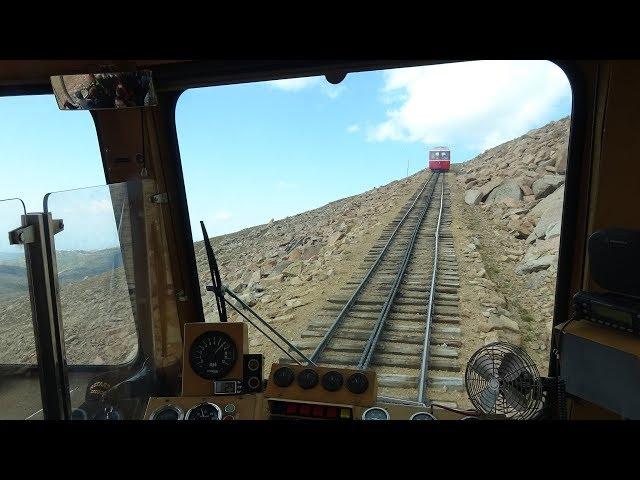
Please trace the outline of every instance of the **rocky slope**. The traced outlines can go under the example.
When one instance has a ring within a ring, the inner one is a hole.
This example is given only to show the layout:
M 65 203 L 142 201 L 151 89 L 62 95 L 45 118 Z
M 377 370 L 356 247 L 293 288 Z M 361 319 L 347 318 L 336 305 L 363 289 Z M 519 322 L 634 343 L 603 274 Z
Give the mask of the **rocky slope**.
M 462 230 L 466 231 L 467 245 L 463 247 L 462 258 L 472 263 L 468 285 L 476 284 L 474 295 L 482 295 L 489 292 L 495 301 L 479 304 L 480 313 L 485 320 L 478 323 L 476 330 L 485 343 L 497 340 L 504 340 L 521 345 L 533 356 L 542 372 L 546 372 L 550 329 L 553 312 L 559 241 L 562 212 L 570 118 L 565 117 L 489 150 L 462 165 L 457 176 L 458 212 Z M 479 313 L 473 310 L 472 302 L 467 302 L 470 318 Z
M 565 117 L 489 150 L 465 163 L 458 179 L 465 187 L 465 202 L 470 205 L 478 205 L 502 227 L 531 246 L 517 268 L 518 274 L 526 274 L 548 269 L 557 262 L 557 244 L 560 233 L 567 155 L 567 147 L 570 118 Z

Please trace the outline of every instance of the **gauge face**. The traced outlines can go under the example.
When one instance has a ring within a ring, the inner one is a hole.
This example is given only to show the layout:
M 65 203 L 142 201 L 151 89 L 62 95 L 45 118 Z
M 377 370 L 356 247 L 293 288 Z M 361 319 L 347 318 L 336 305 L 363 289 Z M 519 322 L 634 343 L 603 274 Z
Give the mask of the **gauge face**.
M 433 415 L 427 412 L 420 412 L 413 414 L 410 418 L 410 420 L 438 420 Z
M 369 385 L 366 375 L 357 372 L 353 374 L 348 378 L 347 383 L 347 387 L 349 391 L 355 394 L 360 394 L 364 393 L 367 389 Z
M 322 385 L 326 390 L 331 391 L 337 391 L 342 387 L 343 383 L 343 377 L 341 373 L 336 371 L 329 371 L 323 375 L 322 380 Z
M 151 420 L 181 420 L 184 416 L 182 411 L 179 407 L 172 405 L 168 405 L 161 407 L 152 413 L 149 418 Z
M 186 420 L 209 421 L 221 420 L 222 416 L 222 412 L 218 406 L 212 403 L 202 403 L 193 407 L 187 412 L 186 416 Z
M 280 387 L 288 387 L 294 381 L 295 375 L 292 369 L 288 367 L 281 367 L 275 371 L 273 375 L 273 380 L 276 385 Z
M 205 379 L 210 380 L 217 380 L 229 373 L 235 364 L 237 357 L 237 349 L 235 344 L 230 336 L 222 332 L 211 331 L 204 333 L 197 337 L 191 346 L 189 356 L 190 365 L 196 374 Z
M 298 384 L 301 388 L 306 389 L 310 389 L 314 387 L 318 384 L 319 378 L 318 374 L 313 370 L 309 369 L 305 369 L 298 374 L 297 379 Z
M 363 414 L 362 419 L 365 420 L 389 420 L 390 417 L 388 413 L 385 409 L 378 407 L 373 407 L 366 410 Z

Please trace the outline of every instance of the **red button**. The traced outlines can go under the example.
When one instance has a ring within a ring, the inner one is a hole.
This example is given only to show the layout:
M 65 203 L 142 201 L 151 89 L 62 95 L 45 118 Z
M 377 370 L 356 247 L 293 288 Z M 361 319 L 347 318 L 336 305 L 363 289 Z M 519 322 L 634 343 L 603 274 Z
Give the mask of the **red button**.
M 313 409 L 312 415 L 315 417 L 322 417 L 324 413 L 324 408 L 321 406 L 314 406 Z
M 301 406 L 300 407 L 300 415 L 307 416 L 311 414 L 311 407 L 307 405 L 303 405 Z
M 326 412 L 326 417 L 333 418 L 333 417 L 337 417 L 337 408 L 335 407 L 327 407 Z
M 295 404 L 288 404 L 286 408 L 286 414 L 289 415 L 295 415 L 297 412 L 297 405 Z

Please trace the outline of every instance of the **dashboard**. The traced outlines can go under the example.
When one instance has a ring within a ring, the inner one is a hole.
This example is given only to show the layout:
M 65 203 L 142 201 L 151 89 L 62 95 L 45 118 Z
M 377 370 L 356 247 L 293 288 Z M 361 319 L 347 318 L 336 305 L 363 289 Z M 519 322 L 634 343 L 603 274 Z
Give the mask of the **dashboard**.
M 263 379 L 263 355 L 247 353 L 247 326 L 241 322 L 185 324 L 182 395 L 178 397 L 150 397 L 144 416 L 144 420 L 195 421 L 289 420 L 373 421 L 378 420 L 474 420 L 478 418 L 435 406 L 411 405 L 379 401 L 376 371 L 276 363 L 271 365 L 267 379 Z

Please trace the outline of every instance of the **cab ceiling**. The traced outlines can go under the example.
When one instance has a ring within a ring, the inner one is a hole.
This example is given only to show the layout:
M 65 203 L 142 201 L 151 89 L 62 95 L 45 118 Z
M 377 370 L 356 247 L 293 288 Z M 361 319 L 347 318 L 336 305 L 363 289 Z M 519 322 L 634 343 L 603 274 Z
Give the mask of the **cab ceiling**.
M 46 94 L 51 93 L 50 76 L 57 75 L 152 69 L 154 77 L 154 83 L 157 91 L 183 90 L 188 88 L 289 78 L 330 74 L 336 72 L 352 72 L 435 64 L 449 62 L 445 60 L 341 60 L 319 59 L 306 60 L 286 59 L 231 59 L 227 60 L 0 60 L 0 95 Z

